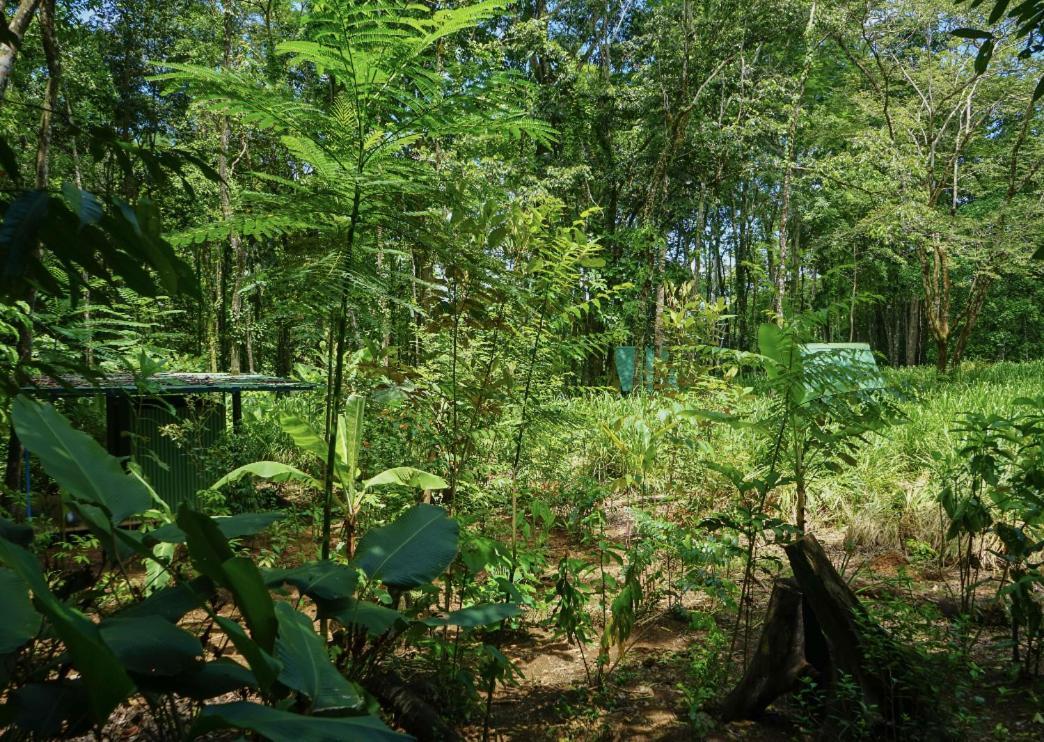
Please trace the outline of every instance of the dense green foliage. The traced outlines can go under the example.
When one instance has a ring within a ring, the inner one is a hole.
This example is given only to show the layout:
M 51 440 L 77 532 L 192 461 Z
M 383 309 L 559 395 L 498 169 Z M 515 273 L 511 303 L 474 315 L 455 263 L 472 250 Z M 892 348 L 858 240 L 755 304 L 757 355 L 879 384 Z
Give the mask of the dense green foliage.
M 685 644 L 663 652 L 671 679 L 652 695 L 667 698 L 686 735 L 706 736 L 716 727 L 715 703 L 750 663 L 771 585 L 789 575 L 782 548 L 813 533 L 866 604 L 874 635 L 908 646 L 886 698 L 916 685 L 935 717 L 890 719 L 854 677 L 806 670 L 781 708 L 789 734 L 930 739 L 1039 734 L 1044 612 L 1044 287 L 1044 77 L 1041 3 L 974 0 L 715 0 L 406 3 L 401 0 L 20 0 L 0 4 L 0 404 L 6 477 L 0 495 L 0 722 L 15 739 L 99 734 L 172 739 L 239 733 L 277 740 L 485 737 L 511 725 L 505 699 L 526 710 L 531 654 L 572 658 L 553 713 L 534 722 L 602 726 L 589 737 L 645 734 L 623 724 L 626 689 L 664 658 L 650 655 L 648 634 L 669 625 Z M 309 384 L 292 394 L 177 399 L 159 394 L 162 371 L 277 375 Z M 102 380 L 124 377 L 124 390 L 39 400 L 41 376 Z M 187 465 L 205 487 L 174 503 L 163 486 Z M 151 434 L 117 429 L 121 407 L 166 421 Z M 986 698 L 1017 700 L 1010 730 Z M 885 642 L 865 650 L 868 666 L 895 660 Z M 873 566 L 885 555 L 902 565 L 885 576 Z

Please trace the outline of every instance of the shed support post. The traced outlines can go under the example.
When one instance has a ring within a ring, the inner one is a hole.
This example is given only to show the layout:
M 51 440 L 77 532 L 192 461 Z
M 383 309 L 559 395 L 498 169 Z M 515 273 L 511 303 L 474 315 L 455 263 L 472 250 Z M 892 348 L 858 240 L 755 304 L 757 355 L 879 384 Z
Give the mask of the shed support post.
M 109 393 L 106 397 L 106 447 L 109 454 L 118 457 L 126 457 L 131 455 L 131 408 L 129 399 L 122 395 Z
M 233 429 L 235 432 L 239 432 L 241 427 L 242 415 L 241 392 L 240 390 L 235 390 L 231 392 L 232 402 L 232 411 Z

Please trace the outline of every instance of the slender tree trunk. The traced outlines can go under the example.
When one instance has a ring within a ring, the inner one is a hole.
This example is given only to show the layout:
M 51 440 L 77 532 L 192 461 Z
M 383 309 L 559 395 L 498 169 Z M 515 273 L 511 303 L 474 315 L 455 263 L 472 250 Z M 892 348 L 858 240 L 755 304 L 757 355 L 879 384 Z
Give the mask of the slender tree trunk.
M 39 0 L 21 0 L 8 24 L 9 29 L 20 42 L 29 26 L 39 4 Z M 0 103 L 4 99 L 6 90 L 18 51 L 18 46 L 9 44 L 0 44 Z
M 214 373 L 218 372 L 221 364 L 221 340 L 223 324 L 222 320 L 223 304 L 223 286 L 224 282 L 223 269 L 223 246 L 211 242 L 208 252 L 213 271 L 212 300 L 212 306 L 210 312 L 209 333 L 209 344 L 210 371 Z
M 806 85 L 814 59 L 815 46 L 813 37 L 815 29 L 817 1 L 813 0 L 804 34 L 805 54 L 799 80 L 791 104 L 791 113 L 786 137 L 778 243 L 778 254 L 774 264 L 774 272 L 773 279 L 774 287 L 773 308 L 777 321 L 781 322 L 783 317 L 783 299 L 786 287 L 786 278 L 788 259 L 791 201 L 794 169 L 797 153 L 796 140 L 798 125 L 802 109 L 802 101 Z
M 245 242 L 238 233 L 233 232 L 229 238 L 229 253 L 234 264 L 230 300 L 230 331 L 227 339 L 229 371 L 234 374 L 241 373 L 244 345 L 248 342 L 249 320 L 245 316 L 243 304 L 243 287 L 246 279 L 247 261 Z M 222 181 L 219 185 L 221 214 L 226 221 L 232 218 L 233 213 L 229 180 L 235 163 L 230 163 L 231 124 L 228 116 L 223 116 L 221 122 L 220 151 L 218 163 L 218 171 Z M 224 35 L 223 66 L 226 71 L 232 67 L 232 46 L 235 30 L 235 18 L 230 4 L 226 6 L 223 18 Z M 248 367 L 253 367 L 252 349 L 248 353 Z M 246 151 L 246 143 L 244 139 L 241 155 Z
M 735 266 L 735 287 L 737 307 L 737 345 L 739 349 L 746 350 L 748 346 L 748 263 L 750 259 L 749 244 L 750 227 L 749 216 L 750 205 L 748 200 L 745 183 L 742 187 L 741 202 L 742 211 L 739 220 L 739 237 L 737 243 Z
M 917 365 L 919 360 L 919 346 L 921 322 L 919 299 L 915 298 L 909 299 L 907 313 L 906 337 L 905 352 L 905 365 L 910 366 Z
M 39 191 L 48 189 L 53 113 L 57 107 L 61 76 L 60 58 L 54 28 L 54 0 L 44 0 L 41 12 L 41 35 L 48 74 L 38 133 L 35 163 L 35 186 Z M 12 491 L 18 491 L 23 449 L 12 428 L 8 442 L 5 475 L 5 485 Z M 30 321 L 19 326 L 17 349 L 20 370 L 32 361 L 33 329 Z M 23 298 L 30 308 L 30 315 L 34 314 L 37 295 L 35 287 L 28 285 Z M 35 249 L 35 259 L 39 259 L 42 247 L 38 244 Z M 6 502 L 1 503 L 8 510 L 13 509 L 13 503 Z M 6 83 L 6 73 L 0 82 Z M 17 12 L 23 11 L 24 2 Z M 13 55 L 8 63 L 13 63 Z
M 36 162 L 36 189 L 44 190 L 48 189 L 53 116 L 58 104 L 58 94 L 61 83 L 61 71 L 59 55 L 54 27 L 54 0 L 43 0 L 41 7 L 41 36 L 48 72 L 48 77 L 45 92 L 38 135 Z

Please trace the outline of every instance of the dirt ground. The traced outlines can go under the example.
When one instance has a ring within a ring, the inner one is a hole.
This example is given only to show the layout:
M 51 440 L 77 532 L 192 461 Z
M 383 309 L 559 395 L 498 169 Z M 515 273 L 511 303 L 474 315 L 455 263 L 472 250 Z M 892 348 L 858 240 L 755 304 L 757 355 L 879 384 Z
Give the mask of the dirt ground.
M 590 688 L 579 648 L 543 629 L 536 629 L 501 648 L 518 666 L 524 678 L 515 686 L 499 690 L 494 699 L 491 738 L 532 742 L 572 740 L 743 740 L 754 742 L 808 738 L 793 721 L 786 699 L 770 709 L 763 719 L 720 725 L 704 713 L 696 718 L 698 726 L 691 723 L 689 706 L 679 685 L 685 681 L 693 650 L 704 639 L 702 631 L 693 629 L 674 612 L 658 610 L 636 629 L 636 639 L 599 697 Z M 1006 650 L 997 648 L 1006 630 L 987 613 L 973 655 L 981 668 L 972 729 L 967 739 L 1044 740 L 1044 707 L 1036 700 L 1044 697 L 1044 686 L 1019 687 L 1007 673 Z M 819 536 L 835 564 L 846 561 L 846 575 L 852 575 L 852 586 L 868 600 L 884 591 L 895 591 L 896 576 L 910 576 L 903 599 L 934 604 L 945 614 L 954 600 L 956 575 L 911 565 L 904 554 L 886 551 L 851 554 L 845 559 L 842 533 L 826 531 Z M 762 585 L 756 593 L 756 615 L 761 615 L 768 600 L 768 585 Z M 687 609 L 707 609 L 698 597 L 686 600 Z M 468 739 L 481 739 L 481 729 L 466 730 Z M 585 651 L 589 663 L 598 649 L 594 645 Z M 718 616 L 720 627 L 730 629 L 726 616 Z M 560 533 L 555 547 L 566 548 Z
M 662 604 L 642 617 L 623 656 L 600 694 L 589 681 L 580 649 L 530 621 L 525 631 L 499 647 L 520 669 L 522 677 L 515 685 L 497 689 L 492 706 L 491 739 L 525 742 L 607 740 L 693 740 L 766 742 L 807 738 L 793 721 L 793 710 L 785 699 L 762 719 L 721 725 L 704 712 L 690 720 L 690 707 L 680 686 L 687 681 L 692 658 L 706 640 L 705 630 L 693 629 L 680 611 L 667 611 Z M 1001 617 L 986 613 L 973 655 L 983 674 L 978 680 L 974 729 L 965 739 L 1044 740 L 1044 684 L 1018 686 L 1007 673 L 1006 651 L 997 647 L 1006 636 Z M 835 564 L 843 564 L 854 588 L 867 600 L 896 590 L 895 584 L 906 584 L 905 601 L 931 603 L 946 613 L 954 603 L 957 575 L 924 565 L 911 564 L 905 555 L 890 550 L 844 555 L 842 533 L 825 529 L 816 533 Z M 132 703 L 118 709 L 102 734 L 105 739 L 140 739 L 149 737 L 147 711 L 141 703 Z M 556 531 L 550 537 L 551 565 L 568 552 L 579 552 L 564 532 Z M 702 594 L 686 594 L 682 606 L 689 611 L 713 611 L 714 603 Z M 755 616 L 763 616 L 771 584 L 766 580 L 755 590 Z M 733 616 L 720 611 L 714 617 L 722 631 L 731 632 Z M 615 523 L 611 538 L 627 539 L 628 523 Z M 483 738 L 480 725 L 461 730 L 469 741 Z M 592 669 L 597 645 L 584 650 Z M 735 682 L 741 660 L 737 653 L 730 682 Z M 904 574 L 913 579 L 904 583 L 895 579 Z M 758 630 L 754 626 L 751 642 L 757 642 Z M 990 590 L 983 590 L 984 602 Z

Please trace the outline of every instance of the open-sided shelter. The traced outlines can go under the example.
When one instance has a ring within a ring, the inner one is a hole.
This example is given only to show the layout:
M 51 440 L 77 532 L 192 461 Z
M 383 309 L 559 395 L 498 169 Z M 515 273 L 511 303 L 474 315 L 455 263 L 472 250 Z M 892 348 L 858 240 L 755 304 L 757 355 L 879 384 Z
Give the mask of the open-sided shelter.
M 238 428 L 242 417 L 242 394 L 255 392 L 282 393 L 311 389 L 315 385 L 291 379 L 254 374 L 190 373 L 157 373 L 142 380 L 129 373 L 111 373 L 93 377 L 71 376 L 37 378 L 23 392 L 41 398 L 104 396 L 106 419 L 105 446 L 113 456 L 134 458 L 158 494 L 173 508 L 209 485 L 199 464 L 199 455 L 215 444 L 226 429 L 228 415 L 226 401 L 230 399 L 232 425 Z M 169 435 L 175 424 L 191 428 L 191 439 Z

